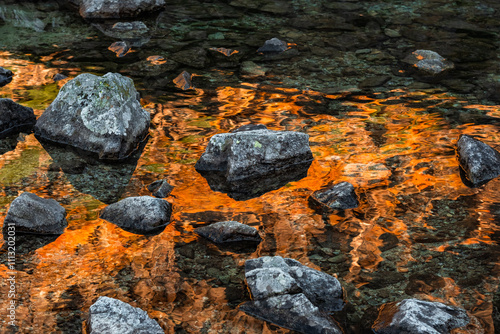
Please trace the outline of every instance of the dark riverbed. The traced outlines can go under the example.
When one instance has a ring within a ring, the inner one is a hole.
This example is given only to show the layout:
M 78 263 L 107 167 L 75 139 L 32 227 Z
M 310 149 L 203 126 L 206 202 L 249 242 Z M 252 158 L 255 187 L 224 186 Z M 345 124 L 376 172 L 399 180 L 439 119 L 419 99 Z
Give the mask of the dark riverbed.
M 141 96 L 141 104 L 151 115 L 150 138 L 140 156 L 125 163 L 105 164 L 60 147 L 40 143 L 32 134 L 22 133 L 0 141 L 0 216 L 3 221 L 10 203 L 24 190 L 59 201 L 67 211 L 68 227 L 60 237 L 17 238 L 17 333 L 82 333 L 89 308 L 100 295 L 118 298 L 144 310 L 168 333 L 293 333 L 240 312 L 236 306 L 250 299 L 244 279 L 244 260 L 269 255 L 288 257 L 337 277 L 345 290 L 347 306 L 333 316 L 346 333 L 370 333 L 381 304 L 413 297 L 463 307 L 472 319 L 470 325 L 456 333 L 498 333 L 500 326 L 500 246 L 500 177 L 478 188 L 469 188 L 461 181 L 455 149 L 460 134 L 474 135 L 495 148 L 500 147 L 500 5 L 497 0 L 345 1 L 170 1 L 166 11 L 139 18 L 149 30 L 126 37 L 109 36 L 108 27 L 117 21 L 85 22 L 77 13 L 50 1 L 38 2 L 3 1 L 0 13 L 0 66 L 14 71 L 13 81 L 0 89 L 0 96 L 33 108 L 38 118 L 49 105 L 65 82 L 79 74 L 117 72 L 132 78 Z M 306 177 L 252 199 L 238 201 L 221 192 L 214 192 L 194 167 L 212 135 L 227 132 L 247 123 L 264 123 L 269 129 L 307 132 L 314 158 Z M 167 199 L 173 206 L 172 223 L 161 233 L 152 237 L 133 234 L 97 217 L 106 205 L 130 196 L 149 195 L 148 184 L 165 177 L 175 188 Z M 222 250 L 192 232 L 197 227 L 223 220 L 234 220 L 256 227 L 265 240 L 251 254 Z M 311 207 L 307 197 L 319 188 L 342 180 L 354 184 L 361 206 L 339 213 L 321 213 Z M 434 50 L 454 64 L 454 69 L 441 78 L 420 77 L 402 59 L 417 49 Z M 273 36 L 287 42 L 289 50 L 269 58 L 255 51 Z M 192 89 L 182 90 L 175 79 L 183 70 L 192 74 Z M 0 276 L 8 278 L 6 247 L 0 251 Z M 109 46 L 124 39 L 130 49 L 114 51 Z M 7 324 L 7 309 L 0 308 L 2 334 Z M 7 302 L 7 284 L 0 285 L 2 306 Z M 69 78 L 55 82 L 58 72 Z

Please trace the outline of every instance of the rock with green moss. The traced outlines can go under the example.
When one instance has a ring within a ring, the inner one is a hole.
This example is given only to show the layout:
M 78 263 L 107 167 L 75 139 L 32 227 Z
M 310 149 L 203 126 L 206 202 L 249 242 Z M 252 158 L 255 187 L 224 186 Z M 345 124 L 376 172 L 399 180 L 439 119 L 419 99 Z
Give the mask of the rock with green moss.
M 113 160 L 119 160 L 129 157 L 147 136 L 150 122 L 150 115 L 142 109 L 138 99 L 138 94 L 131 79 L 116 73 L 109 73 L 101 77 L 86 73 L 85 72 L 67 83 L 60 91 L 57 97 L 37 121 L 34 131 L 36 136 L 40 139 L 72 146 L 88 152 L 96 153 L 100 159 Z

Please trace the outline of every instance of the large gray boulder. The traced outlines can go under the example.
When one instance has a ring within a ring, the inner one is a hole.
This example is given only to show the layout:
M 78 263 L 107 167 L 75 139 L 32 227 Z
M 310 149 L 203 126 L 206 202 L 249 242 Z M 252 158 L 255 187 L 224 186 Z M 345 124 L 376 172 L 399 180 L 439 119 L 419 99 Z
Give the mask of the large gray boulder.
M 80 14 L 83 18 L 88 19 L 132 18 L 144 13 L 159 10 L 165 7 L 165 0 L 80 0 Z
M 164 332 L 157 322 L 149 317 L 146 311 L 136 308 L 122 301 L 112 298 L 101 296 L 90 308 L 87 323 L 89 334 L 164 334 Z
M 101 211 L 100 218 L 108 221 L 116 225 L 129 232 L 140 234 L 157 234 L 164 230 L 167 225 L 170 224 L 170 219 L 172 211 L 172 207 L 170 203 L 162 199 L 155 198 L 150 196 L 141 196 L 137 197 L 129 197 L 108 206 Z
M 14 225 L 16 233 L 23 233 L 47 235 L 58 235 L 63 233 L 68 224 L 66 220 L 66 211 L 58 202 L 52 199 L 45 199 L 28 192 L 24 192 L 12 202 L 9 209 L 3 225 L 3 234 L 7 233 Z
M 342 333 L 335 322 L 328 314 L 335 311 L 340 311 L 344 305 L 342 287 L 337 279 L 329 275 L 303 265 L 295 260 L 277 256 L 273 257 L 263 257 L 245 261 L 245 274 L 247 283 L 254 299 L 240 306 L 240 310 L 258 318 L 275 323 L 280 326 L 304 333 Z
M 76 147 L 82 150 L 97 153 L 100 159 L 117 160 L 126 158 L 135 151 L 148 134 L 150 119 L 149 113 L 142 109 L 138 99 L 138 94 L 131 79 L 116 73 L 108 73 L 101 77 L 85 73 L 78 76 L 64 85 L 56 98 L 39 118 L 34 128 L 35 135 L 40 139 Z
M 457 151 L 461 172 L 465 178 L 465 184 L 474 187 L 480 186 L 497 177 L 500 175 L 500 153 L 488 145 L 479 140 L 467 135 L 462 135 L 457 143 Z
M 32 108 L 22 106 L 9 99 L 1 98 L 0 101 L 0 138 L 4 137 L 15 132 L 22 131 L 30 131 L 37 121 Z
M 414 299 L 406 299 L 400 302 L 384 304 L 380 310 L 379 316 L 372 328 L 374 333 L 379 334 L 394 334 L 401 333 L 424 334 L 449 334 L 451 329 L 462 327 L 469 323 L 469 318 L 465 310 L 459 308 L 448 306 L 438 302 L 431 302 Z
M 212 190 L 228 193 L 229 196 L 239 200 L 243 200 L 259 196 L 265 192 L 279 188 L 289 182 L 299 180 L 307 175 L 307 171 L 313 159 L 312 153 L 309 146 L 309 136 L 304 133 L 288 131 L 277 131 L 269 130 L 263 126 L 248 126 L 231 133 L 216 134 L 211 139 L 204 153 L 195 165 L 195 169 L 206 178 Z

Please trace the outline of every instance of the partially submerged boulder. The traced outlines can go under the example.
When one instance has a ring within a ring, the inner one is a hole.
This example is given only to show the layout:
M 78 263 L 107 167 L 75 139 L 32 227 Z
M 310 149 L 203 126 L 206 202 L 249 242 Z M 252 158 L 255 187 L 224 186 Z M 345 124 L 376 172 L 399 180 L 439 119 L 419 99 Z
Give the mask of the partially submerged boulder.
M 150 196 L 139 196 L 137 197 L 129 197 L 108 206 L 101 211 L 100 218 L 108 221 L 131 233 L 142 234 L 157 234 L 163 231 L 166 226 L 170 224 L 170 219 L 172 211 L 172 207 L 170 203 L 162 199 L 155 198 Z
M 34 128 L 35 135 L 40 139 L 72 146 L 82 150 L 98 154 L 100 159 L 113 160 L 125 159 L 135 151 L 148 134 L 150 119 L 149 113 L 142 109 L 138 99 L 138 94 L 131 79 L 116 73 L 108 73 L 101 77 L 90 74 L 84 73 L 69 81 L 62 87 L 57 97 L 39 118 Z
M 63 233 L 68 224 L 66 220 L 66 211 L 58 202 L 52 199 L 44 199 L 32 193 L 24 192 L 12 202 L 9 209 L 3 225 L 3 234 L 13 229 L 8 227 L 15 226 L 15 233 L 21 233 L 47 235 L 58 235 Z
M 334 311 L 340 311 L 344 305 L 342 287 L 336 278 L 303 265 L 295 260 L 277 256 L 273 257 L 263 257 L 245 261 L 245 276 L 254 300 L 245 303 L 240 306 L 240 310 L 258 318 L 274 323 L 280 326 L 304 333 L 342 333 L 342 331 L 328 314 Z
M 155 197 L 159 198 L 163 198 L 168 197 L 171 192 L 174 188 L 172 185 L 170 185 L 166 179 L 161 179 L 163 180 L 159 180 L 155 181 L 149 185 L 148 186 L 148 190 L 153 193 L 151 194 Z
M 155 11 L 162 9 L 165 5 L 165 0 L 80 0 L 80 15 L 86 19 L 99 19 L 122 18 L 133 18 L 143 13 Z
M 453 329 L 466 326 L 470 320 L 465 310 L 459 308 L 453 307 L 437 302 L 422 301 L 417 299 L 406 299 L 402 301 L 384 304 L 379 311 L 379 316 L 372 328 L 374 333 L 379 334 L 409 333 L 416 334 L 447 334 Z
M 479 140 L 467 135 L 461 135 L 459 140 L 457 143 L 457 151 L 461 172 L 465 178 L 464 180 L 466 185 L 473 187 L 478 187 L 499 176 L 500 174 L 500 153 L 488 145 Z
M 289 182 L 299 180 L 307 175 L 307 171 L 313 159 L 309 144 L 309 135 L 298 132 L 269 130 L 262 126 L 253 126 L 230 133 L 217 134 L 212 137 L 204 153 L 195 165 L 195 169 L 206 178 L 212 190 L 224 192 L 234 199 L 243 200 L 259 196 L 266 192 L 277 189 Z
M 122 301 L 112 298 L 102 296 L 89 308 L 89 317 L 87 321 L 88 334 L 164 334 L 163 330 L 155 320 L 151 319 L 145 311 L 139 308 L 136 308 Z
M 359 204 L 355 190 L 351 183 L 345 182 L 341 182 L 330 187 L 320 190 L 316 191 L 311 195 L 310 200 L 314 205 L 328 211 L 335 210 L 344 210 L 353 208 L 357 208 Z
M 34 113 L 32 108 L 22 106 L 9 99 L 1 98 L 0 101 L 0 138 L 3 138 L 8 135 L 17 132 L 24 131 L 31 132 L 32 127 L 36 124 L 36 117 Z
M 450 61 L 447 60 L 436 52 L 428 50 L 416 50 L 409 55 L 403 59 L 403 62 L 409 65 L 409 69 L 412 69 L 417 76 L 422 79 L 438 79 L 443 78 L 446 73 L 450 70 L 454 68 L 454 64 Z
M 12 71 L 9 70 L 2 67 L 0 67 L 0 87 L 4 86 L 11 82 L 12 80 L 13 75 Z
M 261 52 L 268 55 L 277 54 L 278 54 L 287 50 L 288 46 L 286 42 L 281 40 L 277 38 L 273 38 L 265 41 L 264 45 L 260 47 L 257 51 L 257 52 Z
M 256 228 L 234 221 L 224 221 L 197 228 L 194 231 L 194 232 L 211 241 L 218 244 L 224 243 L 245 242 L 254 242 L 258 243 L 262 240 Z

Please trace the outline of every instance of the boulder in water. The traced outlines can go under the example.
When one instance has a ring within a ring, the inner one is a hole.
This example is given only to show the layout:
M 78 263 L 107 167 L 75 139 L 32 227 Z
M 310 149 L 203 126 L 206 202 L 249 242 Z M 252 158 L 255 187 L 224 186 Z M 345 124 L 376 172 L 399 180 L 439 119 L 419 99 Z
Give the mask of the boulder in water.
M 488 145 L 479 140 L 467 135 L 462 135 L 457 143 L 457 151 L 461 172 L 465 184 L 474 187 L 478 187 L 499 176 L 500 174 L 500 153 Z
M 354 188 L 351 183 L 345 182 L 341 182 L 331 187 L 316 191 L 311 195 L 310 200 L 313 204 L 327 210 L 344 210 L 353 208 L 357 208 L 359 204 Z
M 23 131 L 31 132 L 32 127 L 36 124 L 36 118 L 32 108 L 22 106 L 9 99 L 1 98 L 0 101 L 0 138 L 3 138 L 13 133 Z
M 11 82 L 12 80 L 13 75 L 12 71 L 9 70 L 2 67 L 0 67 L 0 87 L 4 86 Z

